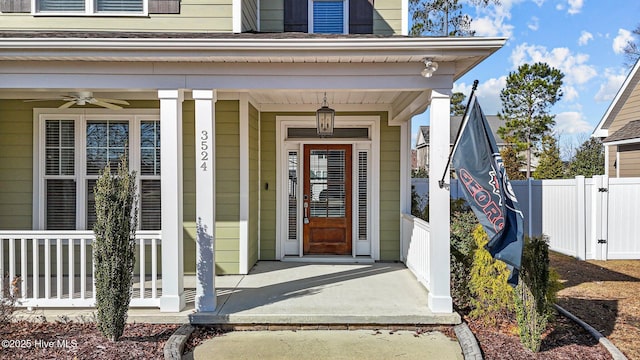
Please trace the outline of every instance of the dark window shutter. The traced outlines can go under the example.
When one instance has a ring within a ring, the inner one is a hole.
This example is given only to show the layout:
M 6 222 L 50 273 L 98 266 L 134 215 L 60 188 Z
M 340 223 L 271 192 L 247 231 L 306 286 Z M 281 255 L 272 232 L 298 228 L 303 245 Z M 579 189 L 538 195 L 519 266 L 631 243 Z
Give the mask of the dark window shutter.
M 5 13 L 31 13 L 31 0 L 0 0 L 0 12 Z
M 180 0 L 149 0 L 148 9 L 148 14 L 180 14 Z
M 284 0 L 284 32 L 308 32 L 308 0 Z
M 354 34 L 373 34 L 373 4 L 374 0 L 349 0 L 349 33 Z

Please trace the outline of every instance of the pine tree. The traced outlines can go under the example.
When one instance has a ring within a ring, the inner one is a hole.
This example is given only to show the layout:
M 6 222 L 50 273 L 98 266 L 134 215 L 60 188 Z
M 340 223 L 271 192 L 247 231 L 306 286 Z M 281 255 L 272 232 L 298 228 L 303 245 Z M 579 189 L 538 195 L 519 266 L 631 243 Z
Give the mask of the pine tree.
M 521 65 L 516 72 L 512 72 L 508 75 L 505 88 L 501 92 L 502 109 L 498 116 L 505 121 L 505 125 L 499 128 L 498 133 L 503 139 L 511 139 L 518 152 L 525 151 L 527 168 L 526 177 L 531 177 L 531 157 L 539 153 L 542 138 L 550 133 L 552 127 L 555 123 L 554 116 L 549 114 L 550 107 L 562 98 L 561 87 L 563 83 L 562 80 L 564 76 L 561 71 L 551 67 L 545 63 L 536 63 L 532 65 L 526 64 Z
M 560 150 L 558 146 L 557 141 L 553 136 L 545 136 L 542 141 L 543 145 L 542 144 L 543 149 L 540 155 L 538 165 L 533 174 L 534 179 L 560 179 L 565 177 L 565 171 L 563 163 L 560 156 Z
M 583 142 L 571 160 L 568 172 L 570 177 L 574 177 L 580 175 L 587 177 L 591 177 L 595 175 L 602 175 L 605 173 L 604 164 L 604 148 L 600 139 L 595 137 Z
M 463 93 L 459 92 L 454 92 L 451 97 L 450 108 L 450 115 L 453 116 L 463 116 L 465 112 L 466 108 L 466 102 L 465 104 L 466 97 Z
M 526 179 L 525 175 L 519 170 L 524 166 L 524 161 L 521 155 L 517 152 L 515 147 L 511 146 L 507 146 L 500 150 L 504 166 L 508 176 L 509 180 L 522 180 Z
M 411 36 L 420 36 L 424 35 L 437 36 L 473 36 L 476 32 L 470 29 L 472 20 L 471 16 L 463 12 L 463 1 L 457 0 L 410 0 L 410 11 L 413 21 L 413 25 L 410 32 Z M 467 3 L 477 6 L 486 7 L 491 4 L 500 4 L 500 0 L 468 0 Z

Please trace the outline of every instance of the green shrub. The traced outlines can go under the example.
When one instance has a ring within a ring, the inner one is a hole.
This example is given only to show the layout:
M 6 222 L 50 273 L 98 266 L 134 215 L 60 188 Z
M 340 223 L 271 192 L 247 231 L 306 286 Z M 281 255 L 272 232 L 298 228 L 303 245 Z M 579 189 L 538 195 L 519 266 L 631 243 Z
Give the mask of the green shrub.
M 547 236 L 526 238 L 522 261 L 522 266 L 519 278 L 519 283 L 515 290 L 516 317 L 522 344 L 533 352 L 539 351 L 543 335 L 553 315 L 552 305 L 555 301 L 557 292 L 561 287 L 558 274 L 549 267 L 549 254 Z
M 474 257 L 473 264 L 471 268 L 471 278 L 469 284 L 469 288 L 473 297 L 471 300 L 472 309 L 469 315 L 480 320 L 486 324 L 491 325 L 496 324 L 498 319 L 505 319 L 511 317 L 514 309 L 513 294 L 513 289 L 507 282 L 509 275 L 509 271 L 505 263 L 494 260 L 488 251 L 484 248 L 489 239 L 481 225 L 477 225 L 473 233 L 477 248 L 474 252 Z
M 126 159 L 122 158 L 118 167 L 117 176 L 112 176 L 110 166 L 106 166 L 94 189 L 95 196 L 96 222 L 94 226 L 95 240 L 93 251 L 96 295 L 97 321 L 97 326 L 103 335 L 112 341 L 116 341 L 122 334 L 126 325 L 127 313 L 132 292 L 133 272 L 135 261 L 135 232 L 137 225 L 137 206 L 135 173 L 129 173 Z
M 450 275 L 451 283 L 451 293 L 454 305 L 458 310 L 466 313 L 470 307 L 472 295 L 469 289 L 469 282 L 471 278 L 471 268 L 473 261 L 474 252 L 477 248 L 476 243 L 472 235 L 475 228 L 478 224 L 476 216 L 469 210 L 465 211 L 458 211 L 452 212 L 451 221 L 451 239 L 450 243 L 451 263 L 451 271 Z

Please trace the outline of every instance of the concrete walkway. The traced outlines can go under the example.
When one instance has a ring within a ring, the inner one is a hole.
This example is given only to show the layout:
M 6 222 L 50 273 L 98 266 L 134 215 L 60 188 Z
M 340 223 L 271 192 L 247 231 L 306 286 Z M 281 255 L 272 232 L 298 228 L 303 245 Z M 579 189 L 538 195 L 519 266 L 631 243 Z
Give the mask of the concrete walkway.
M 460 322 L 459 314 L 434 314 L 428 308 L 428 292 L 402 263 L 351 264 L 318 264 L 260 261 L 247 276 L 224 276 L 216 278 L 218 308 L 214 313 L 195 313 L 189 316 L 193 324 L 404 324 L 456 324 Z
M 364 330 L 346 331 L 273 331 L 263 332 L 259 331 L 233 332 L 209 340 L 198 346 L 192 354 L 187 354 L 184 359 L 203 360 L 207 359 L 226 360 L 256 359 L 265 360 L 272 359 L 285 360 L 290 359 L 295 360 L 320 359 L 345 360 L 362 359 L 373 360 L 404 359 L 463 359 L 462 351 L 457 341 L 449 338 L 439 332 L 431 332 L 420 334 L 409 331 L 391 332 L 387 330 L 381 331 Z

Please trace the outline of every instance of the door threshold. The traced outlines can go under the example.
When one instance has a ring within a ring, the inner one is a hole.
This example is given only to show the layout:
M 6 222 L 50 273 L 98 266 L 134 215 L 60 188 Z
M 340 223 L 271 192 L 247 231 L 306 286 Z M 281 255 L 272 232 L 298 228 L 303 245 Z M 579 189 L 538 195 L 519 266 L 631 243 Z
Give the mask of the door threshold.
M 299 262 L 322 263 L 334 263 L 357 264 L 372 264 L 376 261 L 370 256 L 358 256 L 354 257 L 349 255 L 306 255 L 301 257 L 299 256 L 293 256 L 289 255 L 284 257 L 281 261 L 286 262 Z

